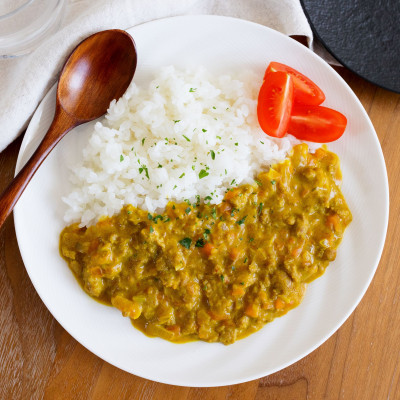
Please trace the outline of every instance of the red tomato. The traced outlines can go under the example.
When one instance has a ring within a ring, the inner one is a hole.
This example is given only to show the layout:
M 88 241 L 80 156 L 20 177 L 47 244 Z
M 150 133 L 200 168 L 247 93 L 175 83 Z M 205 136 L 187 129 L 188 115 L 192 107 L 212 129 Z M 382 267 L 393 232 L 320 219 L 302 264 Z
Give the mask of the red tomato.
M 261 87 L 258 98 L 257 111 L 258 119 L 260 126 L 264 132 L 273 137 L 282 137 L 286 134 L 293 103 L 293 87 L 292 78 L 289 74 L 282 72 L 277 72 L 269 75 Z
M 293 107 L 287 132 L 299 139 L 314 142 L 325 143 L 334 141 L 340 138 L 344 132 L 347 124 L 347 120 L 345 116 L 339 112 L 329 108 L 321 106 L 303 105 L 296 105 Z
M 271 62 L 268 67 L 266 71 L 264 76 L 264 80 L 268 80 L 269 75 L 278 71 L 282 71 L 288 73 L 293 77 L 294 93 L 294 103 L 314 105 L 319 105 L 325 100 L 325 96 L 323 92 L 317 85 L 304 75 L 292 68 L 286 65 L 276 62 Z

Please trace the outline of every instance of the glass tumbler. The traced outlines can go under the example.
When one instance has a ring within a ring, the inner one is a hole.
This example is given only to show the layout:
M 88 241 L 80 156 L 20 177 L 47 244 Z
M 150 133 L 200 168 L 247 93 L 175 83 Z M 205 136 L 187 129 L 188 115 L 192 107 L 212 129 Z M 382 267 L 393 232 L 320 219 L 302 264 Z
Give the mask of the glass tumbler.
M 35 49 L 43 39 L 58 29 L 63 13 L 65 5 L 65 0 L 0 0 L 0 58 L 6 58 L 20 56 L 28 53 Z

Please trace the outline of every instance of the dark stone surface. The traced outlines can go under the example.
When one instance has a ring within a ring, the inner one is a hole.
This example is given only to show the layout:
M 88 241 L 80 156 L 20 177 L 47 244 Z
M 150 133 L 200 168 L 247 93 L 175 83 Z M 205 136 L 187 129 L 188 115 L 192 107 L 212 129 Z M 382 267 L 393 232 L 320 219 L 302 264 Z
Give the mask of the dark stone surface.
M 400 0 L 300 0 L 314 33 L 337 60 L 348 68 L 369 81 L 387 89 L 400 93 Z

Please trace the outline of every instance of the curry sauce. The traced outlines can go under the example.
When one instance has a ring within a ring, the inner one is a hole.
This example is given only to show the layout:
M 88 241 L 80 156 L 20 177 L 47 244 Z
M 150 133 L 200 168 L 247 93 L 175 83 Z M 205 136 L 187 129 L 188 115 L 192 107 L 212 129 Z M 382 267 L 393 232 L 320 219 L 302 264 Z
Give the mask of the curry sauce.
M 60 252 L 84 289 L 93 298 L 114 306 L 131 319 L 134 325 L 149 336 L 156 336 L 175 342 L 199 340 L 229 344 L 259 329 L 266 323 L 296 307 L 302 301 L 307 283 L 323 274 L 330 261 L 334 260 L 345 229 L 353 218 L 339 187 L 341 176 L 338 156 L 322 148 L 311 154 L 306 144 L 295 146 L 289 158 L 258 175 L 254 183 L 229 189 L 220 204 L 188 203 L 169 203 L 163 214 L 152 214 L 129 205 L 124 207 L 118 215 L 100 220 L 96 225 L 82 228 L 77 224 L 66 227 L 60 236 Z

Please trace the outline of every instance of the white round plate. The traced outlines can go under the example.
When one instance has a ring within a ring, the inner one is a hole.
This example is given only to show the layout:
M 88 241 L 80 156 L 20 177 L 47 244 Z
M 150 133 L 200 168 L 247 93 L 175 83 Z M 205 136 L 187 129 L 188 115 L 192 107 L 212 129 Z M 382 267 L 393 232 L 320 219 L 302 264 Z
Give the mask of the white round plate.
M 65 137 L 43 164 L 24 193 L 14 211 L 16 231 L 21 252 L 28 273 L 40 297 L 58 322 L 80 343 L 106 361 L 128 372 L 159 382 L 187 386 L 217 386 L 240 383 L 271 374 L 301 359 L 327 340 L 345 321 L 362 298 L 374 274 L 382 252 L 388 221 L 388 181 L 382 152 L 374 129 L 362 105 L 342 78 L 325 62 L 306 48 L 284 35 L 260 25 L 232 18 L 213 16 L 184 16 L 153 21 L 127 30 L 137 43 L 138 63 L 135 81 L 144 85 L 161 66 L 168 65 L 183 67 L 200 64 L 217 73 L 251 69 L 262 76 L 269 62 L 273 60 L 287 64 L 304 73 L 320 86 L 326 95 L 326 105 L 344 113 L 348 119 L 348 126 L 343 137 L 328 147 L 340 156 L 343 175 L 343 191 L 354 218 L 346 232 L 335 262 L 331 264 L 324 275 L 309 285 L 304 301 L 300 306 L 252 335 L 229 346 L 217 343 L 193 342 L 185 344 L 175 344 L 156 338 L 148 338 L 132 326 L 129 319 L 123 318 L 118 310 L 99 304 L 84 293 L 59 254 L 59 235 L 64 226 L 63 217 L 65 206 L 60 198 L 69 191 L 67 163 L 79 159 L 93 123 L 75 129 Z M 39 106 L 27 130 L 18 159 L 17 170 L 23 165 L 46 131 L 54 114 L 55 86 Z

